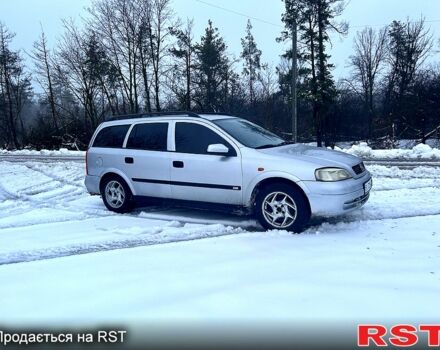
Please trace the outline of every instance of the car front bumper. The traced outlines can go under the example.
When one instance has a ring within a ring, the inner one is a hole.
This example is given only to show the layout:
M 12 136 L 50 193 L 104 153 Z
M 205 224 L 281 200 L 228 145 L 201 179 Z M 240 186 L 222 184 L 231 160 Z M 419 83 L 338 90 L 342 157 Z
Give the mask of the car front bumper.
M 367 170 L 362 177 L 356 179 L 352 179 L 336 182 L 327 182 L 313 181 L 303 182 L 309 191 L 307 194 L 311 208 L 311 212 L 313 216 L 335 216 L 343 214 L 359 208 L 363 206 L 368 201 L 371 188 L 366 190 L 365 189 L 365 184 L 372 179 L 370 174 Z

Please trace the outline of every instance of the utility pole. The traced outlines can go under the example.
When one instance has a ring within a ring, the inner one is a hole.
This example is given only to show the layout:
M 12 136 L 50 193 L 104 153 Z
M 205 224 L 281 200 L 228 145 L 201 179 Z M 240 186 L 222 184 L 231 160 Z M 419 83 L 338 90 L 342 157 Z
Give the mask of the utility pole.
M 297 20 L 295 14 L 292 24 L 292 73 L 291 80 L 292 102 L 291 108 L 292 110 L 292 140 L 295 144 L 297 141 L 297 80 L 298 76 L 297 65 Z

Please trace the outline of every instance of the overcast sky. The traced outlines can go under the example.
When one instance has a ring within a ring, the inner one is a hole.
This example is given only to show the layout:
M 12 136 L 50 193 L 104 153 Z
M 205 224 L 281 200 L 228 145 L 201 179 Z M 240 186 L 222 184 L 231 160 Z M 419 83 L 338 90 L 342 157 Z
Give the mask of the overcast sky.
M 274 41 L 282 29 L 281 16 L 283 9 L 283 4 L 281 0 L 173 0 L 172 5 L 177 15 L 183 19 L 188 18 L 194 18 L 196 39 L 198 40 L 207 24 L 208 19 L 211 19 L 224 37 L 228 46 L 228 51 L 235 56 L 239 56 L 241 48 L 240 38 L 244 35 L 247 17 L 214 7 L 219 6 L 226 9 L 263 20 L 251 19 L 254 29 L 254 35 L 259 47 L 263 52 L 263 61 L 277 65 L 284 46 Z M 408 17 L 415 20 L 424 15 L 436 39 L 440 36 L 440 0 L 351 0 L 346 9 L 341 19 L 348 21 L 350 25 L 350 32 L 348 36 L 343 38 L 332 36 L 332 62 L 337 66 L 333 74 L 338 78 L 348 75 L 347 61 L 353 47 L 353 37 L 358 30 L 367 25 L 379 27 L 389 23 L 395 19 L 404 20 Z M 13 47 L 28 51 L 31 50 L 33 41 L 38 37 L 41 22 L 52 45 L 62 33 L 62 26 L 61 19 L 71 17 L 79 21 L 81 15 L 85 14 L 84 8 L 90 5 L 91 0 L 0 0 L 0 21 L 4 22 L 16 35 Z M 215 5 L 209 7 L 206 3 Z

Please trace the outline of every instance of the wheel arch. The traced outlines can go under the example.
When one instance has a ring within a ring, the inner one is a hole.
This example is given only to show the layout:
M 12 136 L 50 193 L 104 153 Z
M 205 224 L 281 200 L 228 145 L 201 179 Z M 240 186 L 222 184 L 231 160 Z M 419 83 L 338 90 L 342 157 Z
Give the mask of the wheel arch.
M 302 194 L 308 207 L 307 208 L 311 215 L 311 205 L 309 199 L 307 195 L 307 189 L 302 187 L 300 183 L 292 179 L 277 175 L 279 176 L 274 176 L 266 177 L 257 182 L 253 187 L 247 202 L 253 212 L 256 198 L 259 191 L 263 188 L 269 185 L 276 184 L 286 184 L 295 188 Z
M 118 177 L 122 179 L 127 185 L 132 193 L 132 195 L 136 195 L 133 187 L 131 181 L 129 181 L 128 177 L 121 172 L 116 169 L 112 169 L 108 170 L 100 176 L 99 188 L 100 192 L 101 192 L 104 181 L 111 177 Z

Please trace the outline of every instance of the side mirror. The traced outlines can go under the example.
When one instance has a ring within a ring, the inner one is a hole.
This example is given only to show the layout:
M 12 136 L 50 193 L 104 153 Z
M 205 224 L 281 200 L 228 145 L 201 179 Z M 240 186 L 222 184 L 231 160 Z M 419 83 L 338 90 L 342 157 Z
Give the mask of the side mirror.
M 225 145 L 221 144 L 212 144 L 208 146 L 207 152 L 211 154 L 223 155 L 227 155 L 229 152 L 229 150 Z

